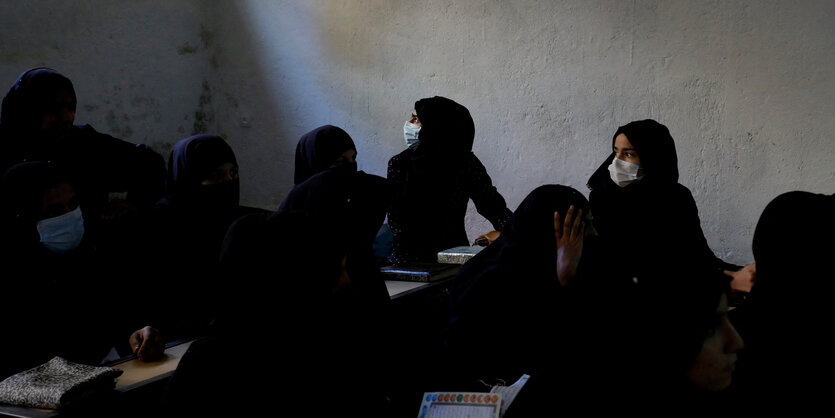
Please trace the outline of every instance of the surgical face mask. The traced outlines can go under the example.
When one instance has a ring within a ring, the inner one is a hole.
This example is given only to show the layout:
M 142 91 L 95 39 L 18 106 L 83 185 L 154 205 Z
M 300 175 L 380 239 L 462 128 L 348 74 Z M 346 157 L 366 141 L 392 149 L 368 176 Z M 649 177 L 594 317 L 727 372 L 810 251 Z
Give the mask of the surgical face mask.
M 404 125 L 403 132 L 404 130 L 404 136 L 407 146 L 410 146 L 418 142 L 418 138 L 419 132 L 421 128 L 420 126 L 413 123 L 407 121 Z
M 75 209 L 65 214 L 39 221 L 36 226 L 37 230 L 40 235 L 40 241 L 46 248 L 55 253 L 65 253 L 78 247 L 81 243 L 84 232 L 84 222 L 80 206 Z
M 620 187 L 624 187 L 644 177 L 638 174 L 641 167 L 638 165 L 627 162 L 617 158 L 615 158 L 608 168 L 612 181 Z

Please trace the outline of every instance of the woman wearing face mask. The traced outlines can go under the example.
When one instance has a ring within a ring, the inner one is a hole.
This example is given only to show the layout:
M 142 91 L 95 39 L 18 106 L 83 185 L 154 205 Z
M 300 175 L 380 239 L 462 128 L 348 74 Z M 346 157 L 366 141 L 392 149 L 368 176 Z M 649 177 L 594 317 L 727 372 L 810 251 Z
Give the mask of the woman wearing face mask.
M 152 253 L 151 259 L 160 262 L 156 276 L 165 279 L 169 290 L 160 301 L 170 314 L 158 327 L 170 337 L 187 336 L 202 332 L 212 316 L 217 267 L 221 244 L 228 227 L 243 214 L 267 211 L 239 205 L 240 182 L 236 157 L 231 147 L 223 138 L 214 135 L 200 134 L 180 140 L 173 147 L 169 158 L 166 194 L 156 205 L 150 219 L 149 249 Z
M 392 252 L 388 261 L 395 264 L 414 261 L 436 261 L 438 252 L 449 248 L 469 245 L 464 220 L 470 198 L 480 214 L 490 221 L 496 231 L 500 231 L 512 214 L 504 199 L 493 184 L 485 168 L 472 151 L 475 134 L 474 122 L 467 108 L 448 98 L 436 96 L 416 101 L 414 115 L 404 127 L 404 135 L 409 148 L 389 160 L 387 177 L 393 191 L 392 201 L 387 221 L 393 233 Z M 415 142 L 415 125 L 420 127 Z
M 3 267 L 2 282 L 7 299 L 5 308 L 8 313 L 0 326 L 3 330 L 4 342 L 0 348 L 0 378 L 42 363 L 57 355 L 88 364 L 98 364 L 112 347 L 117 347 L 122 355 L 128 355 L 130 348 L 125 345 L 137 319 L 130 315 L 112 315 L 115 305 L 111 292 L 118 286 L 110 269 L 115 264 L 85 232 L 85 221 L 75 189 L 67 176 L 51 163 L 31 161 L 14 165 L 6 171 L 2 179 L 2 194 L 8 203 L 2 207 L 2 248 L 0 252 Z M 149 328 L 142 333 L 156 346 L 145 348 L 161 355 L 163 345 L 155 339 L 156 331 Z M 152 353 L 144 359 L 150 359 L 156 356 Z
M 732 287 L 747 291 L 753 281 L 754 265 L 749 265 L 744 268 L 721 261 L 709 247 L 702 231 L 697 206 L 689 190 L 678 182 L 677 156 L 674 141 L 667 127 L 653 120 L 646 119 L 632 122 L 619 128 L 612 138 L 612 153 L 587 181 L 591 191 L 589 198 L 596 228 L 603 244 L 609 253 L 612 267 L 631 275 L 647 271 L 664 258 L 676 259 L 685 254 L 700 262 L 704 262 L 733 277 Z
M 133 215 L 143 214 L 161 197 L 165 175 L 164 158 L 146 145 L 131 143 L 97 131 L 89 125 L 76 125 L 76 110 L 78 102 L 72 80 L 51 68 L 37 67 L 24 72 L 13 84 L 3 99 L 0 120 L 0 172 L 21 161 L 51 161 L 70 177 L 75 185 L 79 203 L 87 218 L 87 234 L 102 235 L 102 240 L 117 235 L 134 220 Z

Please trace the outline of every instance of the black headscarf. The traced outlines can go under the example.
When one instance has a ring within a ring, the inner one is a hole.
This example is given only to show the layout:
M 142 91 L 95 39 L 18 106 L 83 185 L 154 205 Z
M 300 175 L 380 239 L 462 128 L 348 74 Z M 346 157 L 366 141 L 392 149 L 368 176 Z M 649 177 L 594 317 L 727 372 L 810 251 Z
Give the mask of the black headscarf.
M 473 120 L 467 108 L 453 100 L 440 96 L 436 96 L 429 98 L 424 98 L 415 102 L 415 111 L 422 126 L 420 132 L 420 144 L 421 152 L 459 154 L 471 151 L 474 141 L 475 129 Z
M 832 311 L 831 296 L 835 287 L 835 276 L 829 262 L 835 252 L 835 245 L 831 238 L 835 233 L 835 196 L 802 191 L 791 191 L 779 195 L 766 205 L 756 225 L 752 246 L 756 269 L 756 279 L 749 296 L 733 313 L 746 347 L 740 355 L 736 386 L 746 410 L 750 403 L 769 411 L 776 407 L 801 405 L 811 411 L 818 411 L 834 386 L 821 376 L 830 376 L 835 369 L 830 359 L 832 347 L 828 332 L 831 327 Z
M 239 203 L 239 179 L 234 179 L 223 184 L 211 185 L 201 185 L 202 181 L 206 179 L 216 168 L 225 163 L 232 163 L 237 166 L 236 158 L 232 149 L 223 138 L 213 135 L 200 134 L 183 139 L 177 142 L 172 149 L 168 164 L 168 175 L 166 185 L 166 200 L 170 203 L 177 203 L 189 205 L 218 204 L 224 207 L 236 207 Z M 212 190 L 218 193 L 211 191 L 206 194 L 205 190 Z M 209 199 L 204 201 L 200 199 Z
M 756 265 L 756 281 L 750 296 L 751 300 L 762 298 L 769 300 L 777 306 L 782 306 L 779 311 L 792 310 L 784 305 L 793 301 L 806 303 L 810 290 L 826 298 L 829 292 L 821 292 L 822 287 L 832 288 L 833 272 L 822 262 L 835 254 L 835 247 L 831 238 L 835 233 L 835 195 L 827 195 L 801 191 L 794 191 L 781 194 L 772 200 L 764 209 L 757 224 L 753 238 L 752 249 Z
M 611 180 L 608 168 L 614 158 L 614 153 L 610 154 L 604 162 L 593 174 L 588 181 L 590 206 L 595 226 L 603 241 L 621 261 L 612 265 L 620 264 L 635 272 L 642 269 L 652 268 L 652 264 L 663 258 L 677 257 L 681 254 L 692 254 L 694 261 L 702 262 L 707 259 L 719 268 L 731 268 L 735 267 L 718 260 L 709 247 L 702 231 L 697 207 L 690 191 L 678 182 L 677 156 L 673 139 L 665 126 L 653 120 L 648 119 L 629 123 L 619 128 L 612 139 L 612 147 L 616 137 L 623 132 L 640 156 L 644 177 L 622 188 Z M 624 232 L 622 225 L 629 225 L 630 232 Z
M 74 185 L 83 209 L 93 229 L 100 231 L 104 226 L 99 217 L 109 204 L 109 192 L 128 192 L 127 201 L 138 208 L 147 209 L 162 196 L 166 169 L 163 157 L 146 145 L 130 143 L 96 131 L 89 125 L 71 125 L 68 120 L 61 119 L 57 125 L 45 130 L 42 124 L 45 115 L 60 112 L 65 105 L 74 112 L 77 105 L 76 93 L 70 79 L 50 68 L 38 67 L 22 73 L 3 99 L 0 123 L 0 170 L 4 170 L 19 162 L 29 160 L 51 161 L 69 176 Z M 62 92 L 69 93 L 69 103 L 56 102 Z
M 652 119 L 646 119 L 632 122 L 618 128 L 612 138 L 611 148 L 614 147 L 615 140 L 620 134 L 624 134 L 633 146 L 640 157 L 643 170 L 644 178 L 623 188 L 628 189 L 634 185 L 650 183 L 678 183 L 679 174 L 677 164 L 677 155 L 674 141 L 667 127 Z M 593 190 L 607 190 L 619 187 L 610 178 L 608 168 L 615 156 L 613 151 L 604 162 L 593 174 L 588 183 L 589 188 Z
M 310 131 L 302 136 L 297 144 L 295 158 L 294 184 L 301 183 L 315 174 L 327 169 L 347 150 L 356 150 L 353 140 L 343 129 L 330 125 L 324 125 Z
M 76 95 L 71 80 L 52 69 L 43 67 L 37 67 L 22 73 L 5 96 L 2 103 L 2 116 L 0 116 L 0 124 L 5 133 L 18 137 L 35 135 L 41 128 L 41 118 L 46 114 L 54 110 L 52 108 L 56 95 L 60 91 L 66 91 L 70 93 L 72 98 L 71 109 L 75 110 L 77 103 Z
M 579 191 L 567 186 L 553 184 L 540 186 L 533 190 L 520 204 L 498 239 L 463 266 L 456 278 L 456 283 L 465 283 L 487 269 L 500 265 L 511 266 L 520 273 L 519 280 L 541 280 L 543 273 L 556 279 L 556 244 L 553 225 L 554 212 L 559 212 L 563 217 L 571 205 L 587 214 L 588 210 L 588 201 Z
M 473 351 L 480 351 L 496 337 L 490 330 L 502 330 L 502 340 L 510 346 L 503 346 L 501 359 L 497 359 L 492 369 L 477 361 L 472 362 L 485 373 L 484 378 L 517 378 L 523 373 L 530 373 L 550 356 L 554 356 L 551 343 L 560 332 L 560 328 L 553 326 L 561 308 L 561 291 L 556 271 L 556 240 L 554 232 L 554 212 L 558 211 L 564 217 L 570 205 L 586 213 L 588 209 L 587 199 L 575 189 L 560 185 L 543 185 L 533 190 L 518 207 L 499 238 L 466 263 L 455 277 L 450 293 L 451 308 L 449 344 L 454 356 L 477 356 Z M 492 356 L 488 349 L 483 355 Z
M 309 213 L 332 231 L 327 245 L 343 244 L 348 256 L 348 270 L 357 283 L 356 288 L 365 288 L 364 293 L 370 293 L 380 300 L 388 300 L 388 293 L 384 287 L 373 257 L 373 241 L 385 218 L 388 192 L 384 178 L 354 170 L 350 167 L 337 167 L 323 170 L 294 187 L 279 207 L 278 212 L 296 211 Z
M 472 151 L 475 133 L 474 122 L 467 108 L 460 104 L 445 97 L 436 96 L 429 98 L 424 98 L 415 102 L 415 111 L 422 126 L 420 132 L 419 141 L 411 154 L 411 163 L 412 169 L 418 176 L 412 182 L 422 182 L 437 183 L 440 177 L 451 175 L 461 169 L 463 156 Z

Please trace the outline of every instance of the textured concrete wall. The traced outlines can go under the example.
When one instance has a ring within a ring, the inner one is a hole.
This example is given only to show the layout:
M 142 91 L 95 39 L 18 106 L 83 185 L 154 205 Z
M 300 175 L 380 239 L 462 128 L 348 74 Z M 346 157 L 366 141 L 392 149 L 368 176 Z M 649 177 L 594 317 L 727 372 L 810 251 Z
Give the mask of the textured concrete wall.
M 475 118 L 477 139 L 474 149 L 513 209 L 532 188 L 544 183 L 566 183 L 587 194 L 586 179 L 608 154 L 612 132 L 619 126 L 635 119 L 654 118 L 668 126 L 677 142 L 681 180 L 694 193 L 709 244 L 727 262 L 751 262 L 750 243 L 757 218 L 767 202 L 781 192 L 798 189 L 824 193 L 835 193 L 835 25 L 835 3 L 828 1 L 537 1 L 365 0 L 245 1 L 21 2 L 0 0 L 0 76 L 10 84 L 22 70 L 34 65 L 50 65 L 72 76 L 80 93 L 79 120 L 132 141 L 149 143 L 166 153 L 174 141 L 195 132 L 219 132 L 233 144 L 242 166 L 244 202 L 274 209 L 292 186 L 293 147 L 301 134 L 326 122 L 346 128 L 358 144 L 360 169 L 384 176 L 387 159 L 404 148 L 401 127 L 417 98 L 443 94 L 467 106 Z M 473 236 L 490 228 L 472 209 L 468 217 L 468 232 Z

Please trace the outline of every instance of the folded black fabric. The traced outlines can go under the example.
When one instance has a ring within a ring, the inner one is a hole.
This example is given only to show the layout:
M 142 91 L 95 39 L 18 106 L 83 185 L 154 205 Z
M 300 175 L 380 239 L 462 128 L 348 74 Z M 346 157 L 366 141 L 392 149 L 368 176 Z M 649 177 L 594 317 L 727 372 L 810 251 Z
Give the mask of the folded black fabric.
M 70 407 L 82 403 L 101 392 L 114 389 L 116 378 L 122 374 L 122 370 L 109 367 L 99 367 L 70 362 L 60 357 L 55 357 L 41 365 L 11 376 L 0 382 L 0 402 L 17 406 L 52 409 L 58 409 Z

